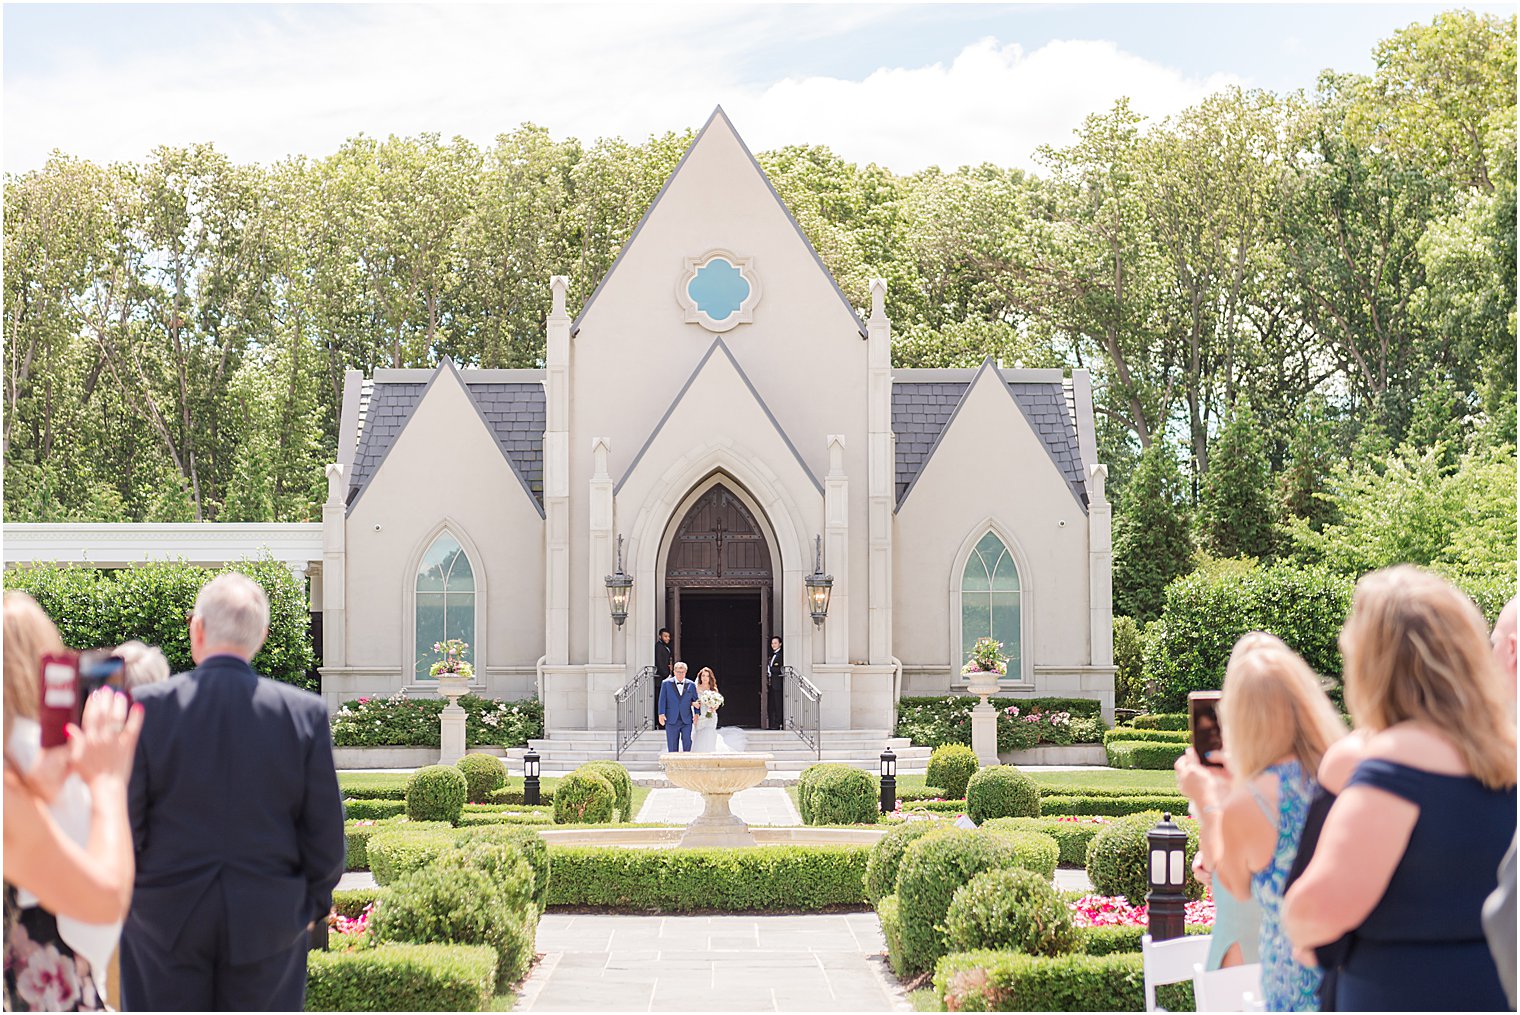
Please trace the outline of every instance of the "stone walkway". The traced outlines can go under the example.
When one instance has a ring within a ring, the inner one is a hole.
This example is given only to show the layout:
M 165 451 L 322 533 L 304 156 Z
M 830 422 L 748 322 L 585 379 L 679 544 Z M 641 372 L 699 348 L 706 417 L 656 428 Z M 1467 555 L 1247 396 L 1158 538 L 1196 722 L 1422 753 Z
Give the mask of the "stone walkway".
M 546 914 L 539 923 L 536 948 L 545 955 L 523 987 L 517 1011 L 911 1011 L 880 955 L 885 947 L 874 912 L 797 916 L 653 916 Z
M 731 809 L 736 816 L 750 825 L 783 826 L 801 826 L 802 820 L 785 789 L 774 787 L 756 787 L 739 792 L 731 798 Z M 636 818 L 639 823 L 689 824 L 701 814 L 703 807 L 702 797 L 694 791 L 675 788 L 656 788 L 650 792 Z

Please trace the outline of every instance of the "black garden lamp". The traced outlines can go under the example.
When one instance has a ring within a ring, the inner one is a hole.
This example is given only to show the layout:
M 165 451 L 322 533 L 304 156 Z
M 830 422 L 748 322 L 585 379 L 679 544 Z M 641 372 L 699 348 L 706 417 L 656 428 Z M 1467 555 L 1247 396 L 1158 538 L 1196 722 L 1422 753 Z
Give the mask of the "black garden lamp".
M 805 581 L 811 616 L 816 625 L 821 625 L 826 618 L 828 611 L 833 581 L 833 576 L 823 573 L 822 562 L 821 536 L 816 536 L 815 571 L 806 577 Z
M 627 618 L 629 598 L 634 579 L 623 571 L 622 552 L 623 537 L 619 534 L 617 544 L 616 572 L 604 577 L 607 591 L 611 616 L 616 626 L 621 627 Z
M 880 808 L 882 813 L 892 813 L 896 808 L 896 772 L 897 758 L 889 745 L 880 755 Z
M 536 806 L 540 804 L 540 757 L 537 752 L 530 748 L 524 755 L 524 804 L 530 806 Z
M 1184 884 L 1187 872 L 1186 856 L 1187 834 L 1172 821 L 1171 815 L 1168 811 L 1147 834 L 1149 866 L 1148 872 L 1149 890 L 1147 896 L 1149 933 L 1152 941 L 1170 940 L 1184 936 L 1185 902 Z

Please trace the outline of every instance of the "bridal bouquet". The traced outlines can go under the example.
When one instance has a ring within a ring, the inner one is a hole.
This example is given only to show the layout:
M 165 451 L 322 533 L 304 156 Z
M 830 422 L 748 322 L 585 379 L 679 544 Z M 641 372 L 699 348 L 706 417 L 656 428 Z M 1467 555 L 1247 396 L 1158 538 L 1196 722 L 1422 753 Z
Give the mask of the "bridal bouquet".
M 714 690 L 701 690 L 698 696 L 702 716 L 705 718 L 714 716 L 719 708 L 724 705 L 724 698 L 720 693 Z

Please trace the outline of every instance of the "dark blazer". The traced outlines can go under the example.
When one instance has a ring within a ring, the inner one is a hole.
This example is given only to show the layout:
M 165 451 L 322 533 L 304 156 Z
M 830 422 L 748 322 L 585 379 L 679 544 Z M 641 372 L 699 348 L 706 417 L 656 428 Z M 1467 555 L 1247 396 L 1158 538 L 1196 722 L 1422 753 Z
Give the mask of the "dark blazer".
M 666 717 L 666 728 L 678 728 L 695 724 L 691 710 L 697 702 L 697 692 L 695 682 L 689 679 L 681 682 L 679 688 L 674 677 L 662 681 L 659 699 L 659 712 Z
M 655 652 L 655 664 L 656 674 L 659 679 L 663 679 L 672 675 L 673 669 L 673 651 L 672 646 L 657 638 Z
M 291 948 L 313 919 L 325 916 L 344 867 L 344 812 L 335 770 L 327 710 L 319 696 L 257 675 L 247 662 L 232 656 L 214 656 L 191 672 L 133 690 L 146 712 L 130 781 L 128 802 L 136 854 L 136 886 L 123 935 L 143 935 L 166 950 L 174 948 L 189 912 L 207 891 L 222 891 L 227 915 L 228 948 L 233 962 L 251 962 Z

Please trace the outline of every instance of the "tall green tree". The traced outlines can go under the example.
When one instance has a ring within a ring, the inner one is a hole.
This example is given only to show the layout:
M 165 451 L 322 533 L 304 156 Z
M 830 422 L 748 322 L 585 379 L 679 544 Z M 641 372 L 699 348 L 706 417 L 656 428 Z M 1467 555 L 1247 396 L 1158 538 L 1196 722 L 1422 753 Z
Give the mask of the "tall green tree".
M 1153 441 L 1143 452 L 1124 491 L 1114 522 L 1114 558 L 1113 575 L 1115 612 L 1142 623 L 1160 616 L 1166 586 L 1175 578 L 1191 570 L 1193 551 L 1189 522 L 1188 491 L 1173 448 L 1165 439 Z
M 1269 465 L 1258 421 L 1248 402 L 1242 399 L 1236 403 L 1214 445 L 1215 464 L 1203 478 L 1198 515 L 1200 543 L 1213 554 L 1223 557 L 1250 557 L 1260 559 L 1270 556 L 1273 548 L 1273 529 L 1276 516 Z

